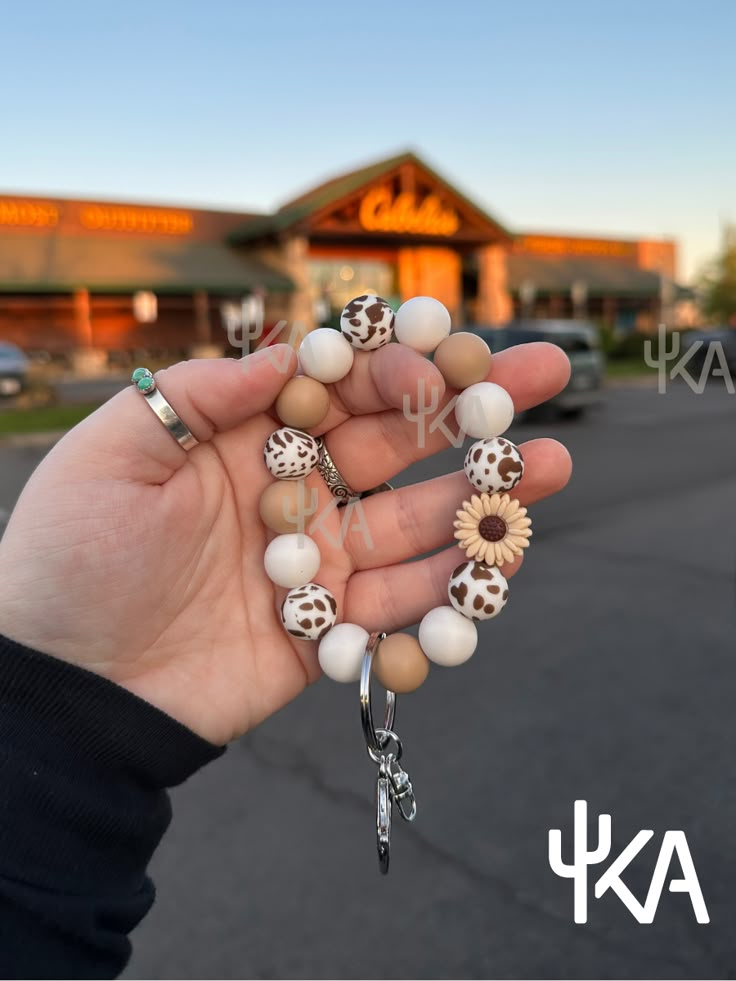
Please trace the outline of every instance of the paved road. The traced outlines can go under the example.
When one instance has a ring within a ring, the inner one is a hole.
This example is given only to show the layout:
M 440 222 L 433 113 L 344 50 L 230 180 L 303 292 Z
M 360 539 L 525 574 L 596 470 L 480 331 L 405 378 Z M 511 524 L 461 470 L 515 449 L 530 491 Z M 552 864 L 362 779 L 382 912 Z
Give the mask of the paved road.
M 503 616 L 484 627 L 480 651 L 461 671 L 435 669 L 421 692 L 400 700 L 398 723 L 421 808 L 416 825 L 396 827 L 392 873 L 384 880 L 375 868 L 371 768 L 362 751 L 355 691 L 324 682 L 229 750 L 225 757 L 174 793 L 175 822 L 153 863 L 159 902 L 137 933 L 129 978 L 360 977 L 727 978 L 736 969 L 736 783 L 734 779 L 734 505 L 736 501 L 735 399 L 716 388 L 699 397 L 680 386 L 661 397 L 651 390 L 611 391 L 606 406 L 582 424 L 528 423 L 515 427 L 515 440 L 547 433 L 567 441 L 577 465 L 569 490 L 534 509 L 536 538 Z M 572 924 L 572 882 L 552 875 L 547 862 L 547 830 L 562 827 L 566 861 L 571 860 L 573 800 L 587 799 L 592 813 L 612 813 L 614 855 L 642 828 L 654 828 L 655 838 L 624 875 L 628 885 L 643 902 L 664 830 L 685 829 L 712 922 L 696 926 L 687 896 L 664 892 L 654 924 L 639 926 L 612 893 L 591 902 L 587 925 Z M 7 507 L 19 484 L 15 466 L 26 467 L 33 453 L 0 454 L 0 507 Z M 403 476 L 407 481 L 452 468 L 460 455 L 454 451 Z

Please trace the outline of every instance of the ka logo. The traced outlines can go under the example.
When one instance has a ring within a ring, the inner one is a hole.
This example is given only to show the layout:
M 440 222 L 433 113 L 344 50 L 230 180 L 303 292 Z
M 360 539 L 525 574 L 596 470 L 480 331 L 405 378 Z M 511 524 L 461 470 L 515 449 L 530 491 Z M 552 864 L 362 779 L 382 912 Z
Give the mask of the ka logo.
M 704 925 L 710 921 L 684 831 L 669 830 L 665 832 L 650 887 L 643 906 L 620 878 L 623 872 L 654 835 L 653 830 L 641 830 L 614 860 L 595 883 L 595 898 L 600 899 L 609 888 L 615 893 L 638 922 L 652 924 L 675 852 L 682 871 L 682 878 L 669 878 L 669 892 L 688 893 L 697 922 Z M 587 806 L 586 800 L 577 800 L 574 805 L 573 863 L 566 863 L 562 861 L 561 829 L 550 829 L 549 834 L 549 861 L 552 871 L 559 876 L 574 879 L 574 922 L 587 923 L 588 903 L 588 865 L 600 864 L 610 855 L 612 836 L 612 820 L 610 815 L 604 814 L 598 816 L 598 843 L 596 848 L 588 850 Z

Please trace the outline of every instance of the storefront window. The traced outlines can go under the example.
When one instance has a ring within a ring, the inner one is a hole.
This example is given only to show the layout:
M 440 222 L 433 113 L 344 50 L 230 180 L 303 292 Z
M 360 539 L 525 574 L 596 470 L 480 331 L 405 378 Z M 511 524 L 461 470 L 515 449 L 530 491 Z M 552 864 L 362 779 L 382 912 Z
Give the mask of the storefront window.
M 363 293 L 374 293 L 380 295 L 396 308 L 399 304 L 397 268 L 393 263 L 379 260 L 346 258 L 311 258 L 309 262 L 309 274 L 317 321 L 321 324 L 337 326 L 342 309 L 350 299 Z

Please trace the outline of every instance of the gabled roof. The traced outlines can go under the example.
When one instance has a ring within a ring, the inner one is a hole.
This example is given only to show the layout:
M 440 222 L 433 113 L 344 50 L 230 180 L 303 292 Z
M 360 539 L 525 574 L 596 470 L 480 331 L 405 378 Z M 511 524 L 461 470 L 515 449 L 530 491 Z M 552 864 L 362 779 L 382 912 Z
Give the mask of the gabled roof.
M 257 218 L 231 233 L 229 240 L 235 244 L 274 234 L 305 222 L 314 215 L 333 205 L 337 205 L 363 188 L 409 164 L 427 176 L 450 196 L 459 201 L 479 219 L 493 228 L 499 238 L 512 239 L 512 233 L 451 184 L 410 150 L 396 156 L 376 162 L 330 179 L 282 205 L 274 215 Z

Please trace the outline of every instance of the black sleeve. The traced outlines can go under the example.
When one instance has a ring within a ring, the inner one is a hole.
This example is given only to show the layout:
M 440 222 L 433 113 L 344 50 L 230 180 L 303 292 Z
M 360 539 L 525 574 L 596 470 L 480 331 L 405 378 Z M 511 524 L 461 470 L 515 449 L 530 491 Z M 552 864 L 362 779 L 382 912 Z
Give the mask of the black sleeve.
M 131 953 L 128 934 L 151 908 L 155 891 L 145 869 L 172 817 L 166 788 L 176 785 L 225 751 L 207 742 L 169 716 L 110 681 L 0 636 L 0 976 L 4 978 L 114 978 L 124 967 Z

